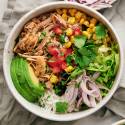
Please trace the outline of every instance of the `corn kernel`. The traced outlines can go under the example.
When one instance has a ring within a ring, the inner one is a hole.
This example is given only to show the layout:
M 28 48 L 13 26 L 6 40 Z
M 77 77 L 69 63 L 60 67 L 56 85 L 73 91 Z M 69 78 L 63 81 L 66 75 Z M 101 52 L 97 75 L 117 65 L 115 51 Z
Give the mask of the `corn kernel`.
M 66 14 L 67 13 L 67 9 L 62 9 L 62 12 Z
M 93 38 L 92 36 L 93 40 L 97 40 L 96 35 L 97 34 L 93 34 Z
M 84 21 L 84 25 L 88 27 L 89 27 L 89 21 L 85 20 L 87 21 Z
M 55 75 L 51 75 L 50 80 L 51 83 L 57 83 L 58 81 L 58 77 Z
M 98 21 L 94 18 L 92 18 L 90 21 L 90 23 L 94 24 L 95 26 L 97 22 Z
M 65 14 L 62 14 L 62 18 L 67 21 L 68 17 L 67 14 L 63 13 Z
M 90 23 L 89 27 L 92 28 L 96 26 L 92 23 Z
M 89 28 L 87 28 L 87 32 L 90 33 L 94 32 L 93 31 L 93 29 Z
M 85 19 L 83 18 L 81 18 L 80 23 L 80 24 L 84 24 Z
M 75 13 L 78 11 L 75 9 L 69 9 L 69 12 L 71 16 L 75 16 Z
M 74 36 L 71 36 L 70 39 L 71 43 L 74 43 Z
M 92 29 L 94 33 L 96 28 L 96 27 L 93 27 Z
M 60 9 L 56 9 L 57 13 L 61 15 L 62 14 L 62 10 Z
M 70 41 L 68 42 L 67 42 L 63 45 L 67 48 L 70 48 L 72 44 Z
M 82 14 L 79 10 L 75 15 L 76 19 L 79 20 L 80 20 L 81 16 L 82 18 Z
M 88 39 L 92 36 L 91 35 L 89 32 L 85 31 L 83 31 L 83 35 L 85 35 Z
M 67 73 L 71 72 L 75 69 L 71 66 L 68 66 L 65 70 Z
M 75 21 L 75 17 L 69 17 L 68 19 L 68 23 L 73 25 L 74 24 L 76 20 Z
M 85 21 L 87 18 L 87 17 L 85 13 L 82 13 L 82 17 L 84 18 Z
M 73 34 L 73 30 L 70 28 L 69 27 L 66 31 L 66 35 L 69 36 L 71 36 Z

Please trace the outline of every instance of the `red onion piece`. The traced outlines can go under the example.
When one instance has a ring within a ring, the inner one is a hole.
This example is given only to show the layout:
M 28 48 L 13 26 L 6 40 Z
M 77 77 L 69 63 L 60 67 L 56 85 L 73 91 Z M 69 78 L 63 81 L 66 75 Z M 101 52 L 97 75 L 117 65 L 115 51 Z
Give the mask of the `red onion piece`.
M 92 95 L 96 90 L 89 90 L 87 87 L 86 82 L 82 80 L 81 85 L 80 86 L 83 91 L 88 95 Z
M 83 102 L 89 107 L 91 107 L 91 104 L 87 95 L 83 90 L 82 94 Z
M 78 101 L 76 107 L 79 108 L 82 103 L 83 99 L 82 96 Z
M 95 84 L 90 83 L 89 86 L 91 89 L 95 89 L 96 90 L 93 95 L 95 95 L 92 97 L 94 97 L 99 101 L 103 100 L 102 99 L 101 93 L 99 87 Z
M 94 97 L 90 96 L 89 99 L 90 99 L 91 107 L 95 107 L 96 105 L 96 101 Z

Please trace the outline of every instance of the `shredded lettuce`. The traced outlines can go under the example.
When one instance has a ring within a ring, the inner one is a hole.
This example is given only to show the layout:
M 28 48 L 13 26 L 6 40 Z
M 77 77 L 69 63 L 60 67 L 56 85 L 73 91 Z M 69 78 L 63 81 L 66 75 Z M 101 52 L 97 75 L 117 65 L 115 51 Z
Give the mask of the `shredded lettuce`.
M 98 51 L 99 52 L 97 57 L 96 58 L 92 64 L 91 62 L 87 68 L 88 71 L 95 71 L 93 72 L 97 71 L 101 73 L 99 77 L 97 78 L 97 82 L 104 84 L 106 87 L 111 88 L 113 83 L 113 81 L 115 77 L 116 73 L 118 69 L 119 63 L 119 54 L 117 53 L 117 49 L 113 49 L 115 45 L 113 45 L 110 49 L 109 48 L 110 52 L 107 51 L 107 53 L 102 53 Z
M 84 70 L 80 69 L 81 68 L 77 68 L 71 73 L 70 78 L 74 78 L 81 74 L 81 72 L 82 74 Z

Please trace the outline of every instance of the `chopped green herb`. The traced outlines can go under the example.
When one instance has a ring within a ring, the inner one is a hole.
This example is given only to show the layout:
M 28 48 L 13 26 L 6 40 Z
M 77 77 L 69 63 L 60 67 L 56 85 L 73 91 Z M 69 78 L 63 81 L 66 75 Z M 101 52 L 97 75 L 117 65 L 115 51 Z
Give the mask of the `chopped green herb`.
M 82 72 L 83 74 L 83 70 L 79 69 L 81 68 L 77 68 L 71 73 L 70 78 L 74 78 L 81 74 Z
M 66 60 L 67 64 L 71 65 L 72 63 L 71 62 L 73 59 L 72 55 L 70 55 L 66 57 Z
M 42 32 L 42 35 L 46 36 L 46 32 Z
M 66 89 L 66 81 L 63 81 L 63 80 L 58 83 L 59 84 L 54 85 L 54 87 L 53 88 L 56 95 L 60 96 L 64 94 Z
M 60 35 L 60 41 L 61 43 L 65 43 L 65 34 L 61 34 L 63 35 Z
M 89 65 L 89 63 L 93 61 L 95 59 L 96 55 L 95 50 L 93 49 L 95 49 L 93 45 L 92 46 L 90 45 L 82 47 L 81 48 L 77 50 L 75 57 L 75 63 L 79 65 L 80 68 L 84 68 Z
M 106 27 L 105 26 L 100 24 L 101 25 L 97 25 L 96 27 L 96 31 L 95 29 L 97 39 L 102 39 L 106 37 Z
M 77 35 L 79 36 L 75 36 L 74 39 L 75 42 L 74 43 L 77 48 L 80 48 L 84 46 L 87 39 L 87 37 L 82 35 Z
M 56 112 L 61 113 L 66 113 L 68 108 L 68 103 L 66 102 L 56 102 Z
M 41 42 L 46 35 L 46 32 L 41 32 L 41 34 L 38 39 L 38 42 Z

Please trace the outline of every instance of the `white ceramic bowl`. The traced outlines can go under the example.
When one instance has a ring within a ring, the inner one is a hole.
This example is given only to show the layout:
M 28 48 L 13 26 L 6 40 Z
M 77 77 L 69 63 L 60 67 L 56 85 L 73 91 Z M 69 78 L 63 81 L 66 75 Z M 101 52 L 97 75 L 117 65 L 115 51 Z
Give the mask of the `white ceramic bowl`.
M 111 125 L 125 125 L 125 119 L 121 120 Z
M 121 75 L 122 74 L 123 64 L 123 55 L 122 46 L 118 36 L 116 32 L 110 23 L 106 18 L 96 11 L 86 6 L 75 3 L 63 2 L 52 2 L 54 3 L 49 3 L 38 7 L 34 9 L 22 17 L 13 28 L 9 35 L 5 45 L 3 59 L 3 68 L 6 81 L 7 84 L 11 92 L 18 102 L 25 108 L 29 111 L 37 115 L 38 116 L 48 119 L 58 121 L 69 121 L 79 119 L 87 116 L 90 115 L 98 110 L 108 102 L 108 101 L 112 96 L 116 90 L 119 84 Z M 120 65 L 114 84 L 112 88 L 108 94 L 95 108 L 91 108 L 87 110 L 78 112 L 75 112 L 67 114 L 55 114 L 52 112 L 48 112 L 42 109 L 38 106 L 34 104 L 29 102 L 22 97 L 15 88 L 10 75 L 10 64 L 13 57 L 13 53 L 12 51 L 15 43 L 15 39 L 16 39 L 25 23 L 34 17 L 35 17 L 41 14 L 52 10 L 58 8 L 72 8 L 70 7 L 76 8 L 82 11 L 83 11 L 89 15 L 94 17 L 105 24 L 111 33 L 115 41 L 117 41 L 119 45 L 120 55 Z

